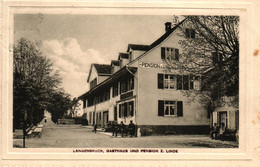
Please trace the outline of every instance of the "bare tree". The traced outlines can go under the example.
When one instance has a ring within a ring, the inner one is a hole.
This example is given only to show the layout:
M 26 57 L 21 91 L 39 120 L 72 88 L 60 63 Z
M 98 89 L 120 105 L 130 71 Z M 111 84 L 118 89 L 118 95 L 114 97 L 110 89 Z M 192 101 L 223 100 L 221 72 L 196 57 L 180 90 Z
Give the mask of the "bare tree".
M 222 98 L 226 96 L 233 97 L 232 103 L 237 106 L 238 104 L 239 64 L 239 16 L 184 16 L 186 19 L 180 27 L 181 32 L 178 34 L 181 40 L 179 42 L 182 48 L 179 61 L 169 59 L 165 59 L 167 64 L 176 69 L 182 72 L 186 72 L 201 76 L 202 86 L 202 91 L 207 90 L 201 100 L 209 104 L 209 108 L 215 107 L 224 102 Z M 190 95 L 190 92 L 185 91 L 185 93 Z M 201 90 L 197 93 L 201 94 Z

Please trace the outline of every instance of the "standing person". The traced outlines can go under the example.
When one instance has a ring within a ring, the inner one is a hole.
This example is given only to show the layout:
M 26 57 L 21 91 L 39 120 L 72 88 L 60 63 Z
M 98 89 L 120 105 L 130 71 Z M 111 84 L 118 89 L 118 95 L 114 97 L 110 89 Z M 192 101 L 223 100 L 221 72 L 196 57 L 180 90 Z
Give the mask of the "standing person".
M 113 132 L 112 136 L 117 136 L 117 132 L 118 126 L 116 121 L 115 120 L 112 124 L 112 134 Z
M 96 125 L 95 123 L 93 132 L 96 133 L 97 129 L 97 123 Z
M 128 124 L 128 129 L 130 133 L 130 137 L 133 137 L 131 136 L 135 135 L 135 126 L 132 120 L 131 119 L 129 126 Z
M 121 123 L 119 126 L 119 130 L 122 136 L 123 137 L 125 136 L 123 135 L 125 130 L 125 126 L 122 120 Z
M 219 130 L 219 126 L 218 128 L 217 123 L 214 123 L 214 125 L 211 132 L 210 133 L 211 138 L 216 139 L 217 139 L 217 135 Z

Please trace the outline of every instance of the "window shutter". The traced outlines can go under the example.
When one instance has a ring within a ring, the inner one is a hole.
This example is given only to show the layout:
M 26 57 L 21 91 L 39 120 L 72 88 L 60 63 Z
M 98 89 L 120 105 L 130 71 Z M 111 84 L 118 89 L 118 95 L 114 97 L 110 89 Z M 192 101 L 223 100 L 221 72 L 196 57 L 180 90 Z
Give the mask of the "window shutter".
M 189 84 L 188 75 L 183 75 L 183 90 L 188 90 L 189 88 Z
M 122 104 L 119 104 L 119 118 L 123 117 L 121 115 L 122 108 Z
M 179 49 L 175 49 L 175 60 L 178 61 L 179 61 Z
M 160 100 L 158 102 L 158 116 L 164 116 L 164 101 Z
M 177 116 L 183 116 L 183 102 L 181 101 L 177 101 Z
M 133 116 L 134 116 L 134 107 L 133 103 L 134 105 L 133 101 L 131 102 L 130 103 L 131 107 L 131 111 L 130 115 Z
M 163 74 L 158 74 L 158 89 L 163 89 L 164 87 L 164 79 Z
M 177 90 L 182 90 L 182 75 L 177 75 Z
M 161 47 L 161 59 L 165 59 L 165 48 L 163 47 Z
M 124 103 L 124 117 L 127 117 L 127 103 Z

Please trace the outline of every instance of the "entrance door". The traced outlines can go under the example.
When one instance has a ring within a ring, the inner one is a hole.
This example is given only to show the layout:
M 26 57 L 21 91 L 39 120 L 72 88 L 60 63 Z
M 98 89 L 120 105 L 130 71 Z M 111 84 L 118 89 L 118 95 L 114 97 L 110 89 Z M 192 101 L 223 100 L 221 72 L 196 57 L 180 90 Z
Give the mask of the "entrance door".
M 114 121 L 117 121 L 117 106 L 115 106 L 114 109 Z
M 218 116 L 219 120 L 218 118 L 219 122 L 219 125 L 220 127 L 223 122 L 226 128 L 228 127 L 227 115 L 227 111 L 222 111 L 220 112 L 219 112 Z

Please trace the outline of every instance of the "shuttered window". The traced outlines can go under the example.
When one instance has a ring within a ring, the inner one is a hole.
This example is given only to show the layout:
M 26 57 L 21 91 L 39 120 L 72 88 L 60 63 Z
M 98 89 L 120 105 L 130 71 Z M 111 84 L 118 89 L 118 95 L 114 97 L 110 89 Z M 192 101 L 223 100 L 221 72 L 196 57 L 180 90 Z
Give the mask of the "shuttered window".
M 183 75 L 183 90 L 189 90 L 189 80 L 188 75 Z
M 182 117 L 183 115 L 183 102 L 181 101 L 175 101 L 165 100 L 167 101 L 162 100 L 158 100 L 158 116 L 175 116 Z M 176 110 L 177 108 L 177 112 L 176 114 Z

